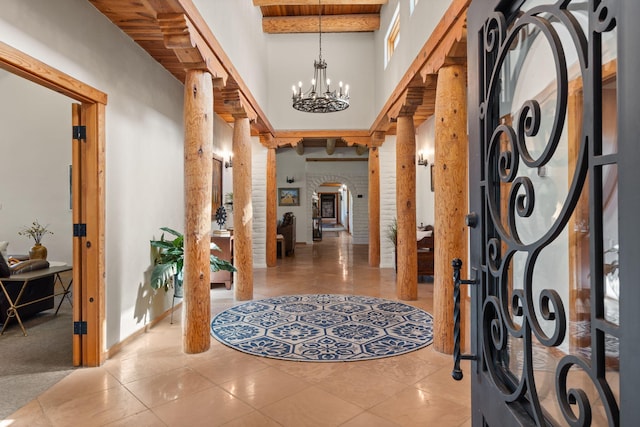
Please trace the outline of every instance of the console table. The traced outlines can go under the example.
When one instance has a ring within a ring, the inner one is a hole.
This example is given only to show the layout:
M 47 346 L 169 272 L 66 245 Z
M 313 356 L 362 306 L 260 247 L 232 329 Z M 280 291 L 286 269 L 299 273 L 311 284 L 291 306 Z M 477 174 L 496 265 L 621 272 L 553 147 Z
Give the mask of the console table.
M 21 328 L 24 336 L 28 335 L 27 334 L 18 310 L 23 307 L 38 303 L 45 300 L 52 299 L 56 296 L 63 295 L 55 311 L 56 316 L 64 299 L 68 297 L 72 283 L 72 279 L 66 286 L 59 275 L 61 273 L 73 270 L 71 265 L 64 265 L 60 266 L 55 266 L 30 272 L 13 275 L 7 278 L 0 278 L 0 287 L 9 305 L 7 312 L 7 317 L 0 332 L 0 335 L 3 334 L 11 319 L 15 317 Z M 23 302 L 22 300 L 26 290 L 38 279 L 46 278 L 53 277 L 53 281 L 54 289 L 56 281 L 60 283 L 63 290 L 57 293 L 54 291 L 49 295 Z M 11 283 L 21 284 L 19 290 L 13 299 L 11 295 L 16 293 L 8 289 Z

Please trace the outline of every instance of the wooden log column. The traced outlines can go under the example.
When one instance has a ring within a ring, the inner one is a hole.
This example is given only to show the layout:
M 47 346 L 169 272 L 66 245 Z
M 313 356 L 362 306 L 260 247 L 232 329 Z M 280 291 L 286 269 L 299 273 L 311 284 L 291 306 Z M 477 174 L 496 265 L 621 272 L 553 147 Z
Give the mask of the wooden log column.
M 368 206 L 369 222 L 369 266 L 374 267 L 379 267 L 380 261 L 380 173 L 379 152 L 378 147 L 371 147 L 369 150 L 368 164 L 369 174 L 368 187 L 369 202 Z
M 184 115 L 185 137 L 184 147 L 185 215 L 184 238 L 184 251 L 183 350 L 187 353 L 200 353 L 208 350 L 210 346 L 210 269 L 209 265 L 210 247 L 212 180 L 211 160 L 213 149 L 213 86 L 211 74 L 201 70 L 188 70 L 185 78 Z
M 417 300 L 417 256 L 416 233 L 417 228 L 416 221 L 416 152 L 415 129 L 413 121 L 413 113 L 409 114 L 400 114 L 397 118 L 396 165 L 396 192 L 397 214 L 397 297 L 402 300 Z
M 268 147 L 267 155 L 266 188 L 266 261 L 268 267 L 272 267 L 277 265 L 277 243 L 276 239 L 277 231 L 277 195 L 276 182 L 277 178 L 276 171 L 276 151 L 275 147 Z
M 233 152 L 234 156 L 233 169 L 233 182 L 234 204 L 233 216 L 234 220 L 234 264 L 237 270 L 234 276 L 235 299 L 241 301 L 253 299 L 253 258 L 252 235 L 253 213 L 251 193 L 252 187 L 252 156 L 250 126 L 250 120 L 246 117 L 236 117 L 234 122 L 233 141 Z
M 435 254 L 434 277 L 434 346 L 437 351 L 449 354 L 453 353 L 453 308 L 452 259 L 457 257 L 463 260 L 463 266 L 467 265 L 468 231 L 465 224 L 465 216 L 468 210 L 468 154 L 466 77 L 464 65 L 443 66 L 438 73 L 435 107 L 435 160 L 434 165 L 435 179 Z M 468 275 L 463 273 L 464 278 Z

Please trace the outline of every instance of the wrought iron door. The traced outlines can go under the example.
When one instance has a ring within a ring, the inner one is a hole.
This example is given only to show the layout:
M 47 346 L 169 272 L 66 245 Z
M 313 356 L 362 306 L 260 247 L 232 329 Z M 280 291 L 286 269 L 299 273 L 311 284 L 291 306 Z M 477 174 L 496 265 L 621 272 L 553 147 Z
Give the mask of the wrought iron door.
M 640 299 L 637 280 L 640 275 L 640 237 L 634 215 L 639 212 L 640 152 L 638 141 L 639 91 L 628 76 L 638 75 L 639 31 L 640 8 L 638 0 L 518 0 L 473 0 L 468 13 L 470 172 L 470 273 L 477 284 L 471 285 L 472 305 L 472 397 L 474 426 L 549 425 L 640 425 L 640 414 L 633 390 L 640 387 L 637 363 L 640 315 L 636 307 Z

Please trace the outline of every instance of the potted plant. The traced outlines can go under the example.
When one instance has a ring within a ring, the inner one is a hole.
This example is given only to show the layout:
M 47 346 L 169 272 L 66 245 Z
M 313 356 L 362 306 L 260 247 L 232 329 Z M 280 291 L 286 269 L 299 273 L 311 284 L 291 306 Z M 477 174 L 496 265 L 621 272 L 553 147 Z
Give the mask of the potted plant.
M 397 220 L 395 217 L 388 225 L 387 227 L 386 234 L 387 239 L 393 244 L 395 249 L 397 242 Z
M 34 240 L 34 246 L 30 249 L 29 254 L 29 259 L 41 259 L 46 260 L 47 256 L 47 248 L 41 244 L 43 237 L 47 234 L 53 234 L 53 232 L 48 229 L 48 225 L 42 226 L 36 218 L 29 227 L 25 226 L 22 230 L 18 232 L 18 235 L 24 236 L 28 236 Z
M 389 241 L 393 244 L 394 248 L 394 267 L 397 272 L 397 218 L 394 218 L 388 225 L 386 231 L 386 236 Z
M 160 229 L 176 237 L 172 240 L 165 240 L 164 233 L 161 236 L 160 240 L 150 240 L 151 247 L 157 248 L 157 254 L 155 258 L 155 264 L 153 268 L 150 281 L 150 285 L 156 290 L 164 286 L 165 292 L 169 287 L 174 286 L 174 296 L 178 297 L 182 297 L 182 284 L 184 260 L 184 238 L 183 234 L 168 227 L 163 227 Z M 233 272 L 237 270 L 229 261 L 221 259 L 212 254 L 210 256 L 210 267 L 211 271 L 215 271 L 224 270 Z M 213 243 L 210 244 L 213 250 L 221 251 L 219 247 Z

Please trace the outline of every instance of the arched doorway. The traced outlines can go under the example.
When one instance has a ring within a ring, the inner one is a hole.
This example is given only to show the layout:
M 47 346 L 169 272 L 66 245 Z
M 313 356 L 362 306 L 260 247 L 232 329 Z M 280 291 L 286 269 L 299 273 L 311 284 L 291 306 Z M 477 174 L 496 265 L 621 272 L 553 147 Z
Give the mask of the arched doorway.
M 368 244 L 368 176 L 355 176 L 331 174 L 319 174 L 317 175 L 307 175 L 306 186 L 307 200 L 313 200 L 315 193 L 318 197 L 319 217 L 327 224 L 340 224 L 351 234 L 354 244 Z M 327 206 L 333 205 L 333 212 L 327 211 L 324 217 L 322 213 L 322 194 L 327 194 Z M 309 203 L 307 207 L 308 219 L 314 216 L 313 203 Z M 312 241 L 312 231 L 310 227 L 307 241 Z
M 321 220 L 323 230 L 326 229 L 337 229 L 349 231 L 349 196 L 350 192 L 345 184 L 338 182 L 325 182 L 316 190 L 317 200 L 317 212 L 318 216 Z

